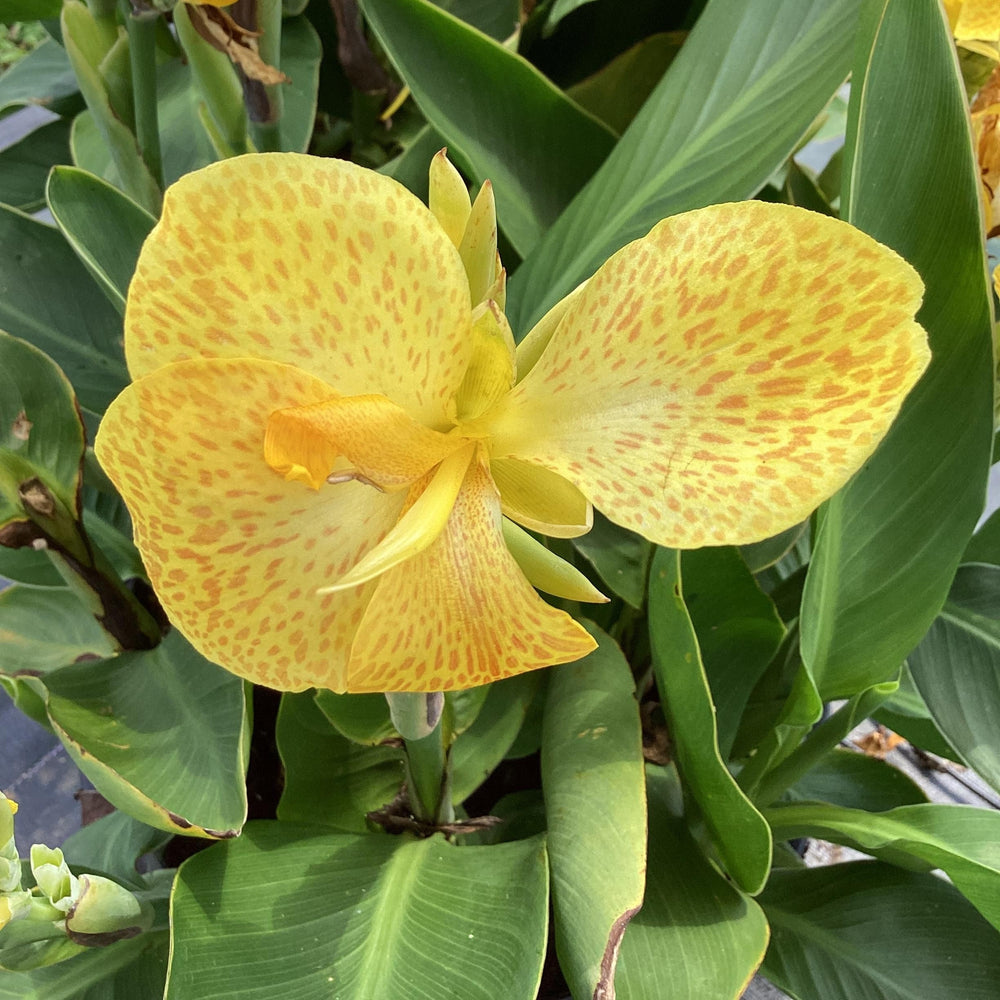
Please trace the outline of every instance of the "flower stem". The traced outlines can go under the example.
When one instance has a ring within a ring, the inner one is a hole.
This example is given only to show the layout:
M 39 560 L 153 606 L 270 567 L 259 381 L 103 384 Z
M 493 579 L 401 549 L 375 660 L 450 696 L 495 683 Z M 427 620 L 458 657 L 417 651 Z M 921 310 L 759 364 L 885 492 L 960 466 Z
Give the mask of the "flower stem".
M 127 16 L 127 23 L 136 125 L 136 135 L 141 155 L 156 183 L 162 189 L 163 177 L 158 115 L 156 69 L 156 36 L 159 14 L 152 12 L 138 12 L 134 10 Z
M 441 693 L 421 693 L 399 692 L 386 694 L 393 723 L 404 739 L 406 759 L 406 776 L 411 808 L 417 819 L 430 824 L 448 823 L 454 821 L 454 811 L 450 796 L 450 777 L 449 754 L 445 742 L 442 714 L 444 699 Z

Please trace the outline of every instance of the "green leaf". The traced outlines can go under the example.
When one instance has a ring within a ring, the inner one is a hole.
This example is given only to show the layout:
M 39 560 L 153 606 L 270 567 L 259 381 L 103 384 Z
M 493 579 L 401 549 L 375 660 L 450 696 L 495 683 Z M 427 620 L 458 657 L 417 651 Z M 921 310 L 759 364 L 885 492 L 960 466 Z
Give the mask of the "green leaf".
M 517 737 L 525 721 L 529 706 L 541 683 L 539 672 L 530 672 L 496 682 L 489 686 L 485 701 L 472 724 L 456 738 L 451 750 L 452 792 L 454 802 L 459 803 L 473 793 L 502 761 Z
M 618 56 L 598 72 L 567 89 L 567 95 L 619 134 L 628 127 L 679 51 L 686 37 L 684 32 L 664 32 L 649 36 Z
M 684 584 L 684 602 L 693 624 L 716 711 L 720 753 L 727 759 L 732 747 L 741 716 L 751 693 L 779 648 L 785 631 L 772 602 L 759 588 L 737 549 L 730 547 L 712 547 L 682 553 L 681 562 Z
M 48 39 L 0 76 L 0 116 L 9 109 L 30 105 L 39 105 L 59 114 L 73 114 L 83 105 L 79 93 L 79 87 L 65 50 L 53 40 Z
M 601 996 L 612 992 L 617 952 L 630 919 L 642 904 L 646 865 L 646 811 L 642 737 L 634 680 L 629 665 L 612 639 L 590 624 L 588 629 L 601 646 L 581 660 L 552 668 L 543 727 L 541 767 L 547 820 L 556 944 L 561 968 L 575 996 Z
M 169 841 L 171 834 L 149 827 L 125 813 L 115 810 L 75 832 L 61 846 L 67 862 L 76 868 L 108 875 L 132 888 L 144 885 L 137 875 L 136 862 L 143 855 L 160 849 Z
M 524 59 L 424 0 L 364 0 L 362 7 L 374 31 L 416 99 L 427 120 L 448 142 L 451 157 L 468 169 L 476 181 L 492 180 L 495 190 L 499 224 L 520 255 L 527 254 L 609 152 L 614 142 L 610 131 L 574 103 Z
M 45 353 L 31 344 L 0 331 L 0 527 L 29 519 L 20 490 L 34 479 L 40 480 L 72 517 L 78 516 L 85 440 L 84 428 L 77 409 L 73 389 L 63 372 Z
M 766 880 L 771 858 L 771 838 L 767 823 L 742 792 L 719 755 L 715 713 L 696 638 L 682 595 L 679 552 L 659 548 L 654 556 L 650 576 L 649 623 L 653 665 L 675 756 L 686 790 L 702 814 L 710 838 L 726 869 L 740 887 L 751 894 L 759 892 Z
M 521 14 L 521 5 L 519 0 L 439 0 L 438 6 L 480 31 L 499 41 L 503 41 L 511 37 L 518 28 Z
M 861 0 L 805 0 L 777 5 L 771 0 L 711 0 L 666 74 L 601 167 L 512 278 L 508 290 L 512 327 L 523 336 L 547 309 L 593 273 L 617 249 L 639 237 L 664 217 L 713 203 L 745 199 L 757 192 L 790 154 L 849 71 L 852 41 Z
M 643 907 L 631 922 L 622 944 L 615 981 L 618 1000 L 648 1000 L 655 997 L 687 997 L 693 1000 L 737 1000 L 764 955 L 768 939 L 768 926 L 760 907 L 731 884 L 703 856 L 676 809 L 680 804 L 680 790 L 675 772 L 648 769 L 649 809 L 649 847 L 648 870 Z
M 588 533 L 573 540 L 573 545 L 594 567 L 601 580 L 617 595 L 633 608 L 641 609 L 645 601 L 648 573 L 653 550 L 652 544 L 637 534 L 611 522 L 595 509 L 593 527 Z
M 9 24 L 15 22 L 28 21 L 58 18 L 62 0 L 0 0 L 0 23 Z
M 52 358 L 70 379 L 82 408 L 96 419 L 128 382 L 121 344 L 122 321 L 94 283 L 59 232 L 20 213 L 0 206 L 0 246 L 12 249 L 0 256 L 0 328 L 33 344 Z
M 277 812 L 280 820 L 329 826 L 341 831 L 359 833 L 367 832 L 366 814 L 391 802 L 400 790 L 404 780 L 402 751 L 395 747 L 361 746 L 336 732 L 310 692 L 282 695 L 276 728 L 276 740 L 284 769 L 285 781 Z
M 993 432 L 993 374 L 990 291 L 985 268 L 978 169 L 970 140 L 967 107 L 946 19 L 937 0 L 881 0 L 870 5 L 871 18 L 859 37 L 844 174 L 843 218 L 895 250 L 915 266 L 926 284 L 925 302 L 917 318 L 929 333 L 933 361 L 881 446 L 849 484 L 824 506 L 801 607 L 802 651 L 824 698 L 842 696 L 894 675 L 941 608 L 962 552 L 981 512 Z M 931 151 L 931 156 L 912 156 L 914 147 Z
M 92 174 L 74 167 L 55 167 L 48 180 L 46 195 L 49 209 L 73 250 L 119 312 L 123 313 L 127 291 L 142 244 L 155 224 L 155 218 L 119 190 Z
M 978 528 L 970 540 L 962 556 L 962 563 L 972 563 L 977 562 L 1000 565 L 1000 509 L 998 509 Z
M 281 137 L 282 149 L 295 152 L 307 152 L 315 126 L 320 67 L 323 51 L 320 38 L 305 16 L 284 19 L 281 30 L 281 68 L 291 81 L 283 87 L 284 105 L 281 121 Z
M 788 798 L 795 800 L 813 800 L 856 809 L 877 812 L 901 806 L 926 803 L 927 797 L 920 787 L 905 774 L 884 761 L 851 750 L 836 748 L 831 751 L 788 791 Z
M 62 9 L 61 20 L 63 40 L 80 89 L 83 94 L 98 132 L 116 167 L 124 191 L 138 203 L 151 212 L 158 212 L 162 195 L 156 182 L 142 158 L 135 135 L 113 107 L 108 85 L 98 67 L 107 51 L 102 29 L 86 5 L 78 0 L 65 0 Z
M 168 961 L 169 940 L 166 932 L 148 933 L 101 948 L 89 948 L 67 961 L 29 972 L 0 974 L 0 1000 L 121 1000 L 125 997 L 159 997 L 163 991 Z
M 42 676 L 82 659 L 106 658 L 114 655 L 115 649 L 111 639 L 76 595 L 68 589 L 53 590 L 16 586 L 0 592 L 0 673 L 8 677 Z
M 1000 567 L 981 564 L 959 566 L 946 605 L 908 661 L 910 670 L 936 726 L 963 761 L 995 788 L 1000 790 L 1000 745 L 996 722 L 1000 715 Z
M 33 212 L 43 208 L 45 203 L 44 192 L 47 175 L 53 164 L 69 161 L 69 124 L 63 120 L 56 120 L 36 129 L 10 147 L 0 151 L 0 200 L 22 211 Z
M 250 823 L 240 838 L 197 854 L 181 867 L 174 895 L 172 960 L 166 1000 L 241 1000 L 253 996 L 294 997 L 298 1000 L 369 1000 L 394 997 L 452 997 L 463 1000 L 495 1000 L 500 983 L 504 1000 L 533 1000 L 537 991 L 546 936 L 547 868 L 542 839 L 482 847 L 453 847 L 438 836 L 418 841 L 402 836 L 328 834 L 287 823 Z
M 775 807 L 766 812 L 776 839 L 785 840 L 803 836 L 817 837 L 850 846 L 892 863 L 918 869 L 942 869 L 962 893 L 994 927 L 1000 929 L 1000 856 L 996 850 L 1000 839 L 1000 812 L 965 805 L 922 804 L 903 806 L 885 812 L 873 813 L 818 803 L 802 803 Z
M 247 724 L 242 681 L 200 656 L 175 629 L 152 651 L 124 653 L 112 659 L 76 664 L 72 670 L 53 673 L 46 678 L 49 718 L 76 764 L 108 801 L 151 826 L 192 836 L 227 837 L 237 834 L 246 818 L 245 763 L 245 728 Z
M 996 933 L 951 885 L 932 875 L 904 871 L 876 862 L 851 862 L 822 868 L 776 871 L 760 900 L 771 927 L 771 942 L 762 969 L 767 978 L 800 1000 L 910 1000 L 932 997 L 936 1000 L 994 1000 L 1000 975 L 1000 950 Z
M 398 735 L 392 723 L 386 698 L 381 694 L 338 694 L 328 690 L 317 690 L 314 696 L 316 706 L 341 735 L 357 743 L 373 746 Z

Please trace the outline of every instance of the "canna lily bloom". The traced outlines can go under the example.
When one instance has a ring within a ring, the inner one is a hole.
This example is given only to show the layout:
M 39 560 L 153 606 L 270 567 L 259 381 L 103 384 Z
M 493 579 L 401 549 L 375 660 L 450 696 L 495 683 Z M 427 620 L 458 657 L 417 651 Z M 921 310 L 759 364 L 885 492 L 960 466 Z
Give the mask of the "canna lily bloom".
M 393 180 L 346 162 L 287 154 L 251 155 L 221 162 L 184 177 L 166 193 L 163 217 L 142 250 L 125 311 L 125 355 L 134 381 L 107 410 L 95 447 L 133 514 L 137 544 L 169 617 L 204 655 L 252 681 L 284 690 L 429 691 L 463 688 L 584 656 L 595 643 L 575 621 L 540 598 L 531 584 L 576 600 L 601 600 L 590 584 L 518 526 L 563 539 L 587 532 L 596 505 L 607 517 L 661 545 L 683 547 L 751 542 L 795 524 L 842 485 L 874 449 L 929 360 L 925 333 L 913 320 L 923 288 L 911 266 L 849 225 L 797 209 L 754 202 L 716 206 L 671 218 L 613 256 L 591 279 L 553 308 L 516 348 L 503 314 L 504 276 L 497 257 L 492 191 L 487 183 L 474 203 L 442 152 L 431 167 L 431 211 Z

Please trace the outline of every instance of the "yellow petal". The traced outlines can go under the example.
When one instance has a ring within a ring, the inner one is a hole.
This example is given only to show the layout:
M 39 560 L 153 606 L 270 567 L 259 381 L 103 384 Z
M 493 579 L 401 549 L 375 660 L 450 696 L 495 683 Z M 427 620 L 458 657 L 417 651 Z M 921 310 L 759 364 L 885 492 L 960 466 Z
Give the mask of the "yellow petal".
M 954 22 L 953 33 L 956 40 L 963 41 L 969 40 L 1000 41 L 1000 4 L 995 0 L 964 0 Z M 951 8 L 948 15 L 952 14 Z
M 471 302 L 474 306 L 482 301 L 496 279 L 495 269 L 498 261 L 497 248 L 497 224 L 494 193 L 491 182 L 485 181 L 473 205 L 459 251 L 467 273 Z
M 166 192 L 162 219 L 144 245 L 130 289 L 125 320 L 126 357 L 134 378 L 174 361 L 199 357 L 253 357 L 293 364 L 322 378 L 341 395 L 385 394 L 426 426 L 444 428 L 448 404 L 463 377 L 470 356 L 468 284 L 458 252 L 427 208 L 395 181 L 341 160 L 288 154 L 255 154 L 226 160 L 184 176 Z
M 332 584 L 321 589 L 320 593 L 328 593 L 353 587 L 370 580 L 422 552 L 437 539 L 447 523 L 476 448 L 475 444 L 468 444 L 444 460 L 425 483 L 419 483 L 411 489 L 408 499 L 411 504 L 395 526 L 377 546 L 371 550 L 344 576 Z
M 609 599 L 604 595 L 576 568 L 556 555 L 508 518 L 503 518 L 502 528 L 505 543 L 529 582 L 536 588 L 551 595 L 581 602 L 606 603 Z
M 872 452 L 930 359 L 924 331 L 912 321 L 923 291 L 918 275 L 902 259 L 845 223 L 786 206 L 752 202 L 716 206 L 668 219 L 611 258 L 587 284 L 528 375 L 478 424 L 493 426 L 493 458 L 515 457 L 541 465 L 571 480 L 610 519 L 660 544 L 680 548 L 755 541 L 796 523 L 841 486 Z
M 301 690 L 312 686 L 344 689 L 351 642 L 375 585 L 318 597 L 316 590 L 344 574 L 392 528 L 398 518 L 405 496 L 382 494 L 360 483 L 346 483 L 316 491 L 283 480 L 263 459 L 263 438 L 268 415 L 275 409 L 327 399 L 332 391 L 324 382 L 294 367 L 247 359 L 222 359 L 173 364 L 133 383 L 109 408 L 95 442 L 99 459 L 123 495 L 133 517 L 136 543 L 169 618 L 204 655 L 244 678 L 282 690 Z
M 399 488 L 413 483 L 463 444 L 460 438 L 447 436 L 417 423 L 401 408 L 383 395 L 328 398 L 318 403 L 274 411 L 268 418 L 264 443 L 264 456 L 269 465 L 289 478 L 304 481 L 317 490 L 326 482 L 339 458 L 345 458 L 350 467 L 340 475 L 341 480 L 355 478 L 383 489 Z
M 522 380 L 533 367 L 552 338 L 558 325 L 582 292 L 586 283 L 582 283 L 575 289 L 552 307 L 539 321 L 517 346 L 516 354 L 517 381 Z
M 353 691 L 438 691 L 472 687 L 548 665 L 576 660 L 594 649 L 594 640 L 572 618 L 545 603 L 526 580 L 503 541 L 498 496 L 483 463 L 473 461 L 444 532 L 428 550 L 379 577 L 376 590 L 358 630 L 350 662 L 349 689 Z
M 494 460 L 491 464 L 491 474 L 500 493 L 503 514 L 524 526 L 551 537 L 572 538 L 585 534 L 593 525 L 593 512 L 591 504 L 573 483 L 543 467 L 508 458 Z
M 495 302 L 487 301 L 475 310 L 472 334 L 473 352 L 471 361 L 455 399 L 456 418 L 460 421 L 478 417 L 510 389 L 514 382 L 514 340 L 506 317 Z
M 442 149 L 432 159 L 429 174 L 429 186 L 428 207 L 457 249 L 460 245 L 470 216 L 472 203 L 465 183 L 460 174 L 447 158 L 446 149 Z

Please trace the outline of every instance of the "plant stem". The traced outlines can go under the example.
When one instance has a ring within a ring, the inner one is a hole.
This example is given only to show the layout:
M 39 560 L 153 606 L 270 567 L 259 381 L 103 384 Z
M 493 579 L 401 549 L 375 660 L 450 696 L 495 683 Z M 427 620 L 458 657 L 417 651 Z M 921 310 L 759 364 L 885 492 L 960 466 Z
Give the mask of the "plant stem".
M 440 692 L 428 693 L 395 692 L 386 694 L 393 723 L 404 739 L 406 759 L 406 776 L 411 808 L 416 818 L 430 824 L 446 823 L 454 821 L 454 812 L 450 797 L 450 775 L 449 758 L 442 721 L 444 698 Z
M 136 126 L 136 135 L 141 156 L 158 186 L 163 189 L 163 176 L 158 115 L 156 68 L 156 36 L 159 14 L 152 12 L 137 13 L 133 11 L 127 18 Z

